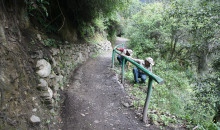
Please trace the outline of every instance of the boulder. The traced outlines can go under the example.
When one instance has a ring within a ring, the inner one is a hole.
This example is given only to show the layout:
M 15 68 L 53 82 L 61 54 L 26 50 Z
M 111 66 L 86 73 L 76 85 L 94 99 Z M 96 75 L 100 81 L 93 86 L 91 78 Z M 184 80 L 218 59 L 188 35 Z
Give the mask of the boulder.
M 40 69 L 37 71 L 37 74 L 41 77 L 48 77 L 50 75 L 51 71 L 51 67 L 50 63 L 45 60 L 46 59 L 40 59 L 42 60 L 38 60 L 37 63 L 36 67 Z
M 44 91 L 48 90 L 48 84 L 46 80 L 42 79 L 39 80 L 40 84 L 38 84 L 38 87 L 39 89 Z
M 48 86 L 48 90 L 44 92 L 41 94 L 41 98 L 46 99 L 52 99 L 53 95 L 53 92 Z
M 54 101 L 52 97 L 53 97 L 53 92 L 48 86 L 48 91 L 46 91 L 43 93 L 41 95 L 42 102 L 46 105 L 48 109 L 52 109 L 53 107 L 53 105 Z

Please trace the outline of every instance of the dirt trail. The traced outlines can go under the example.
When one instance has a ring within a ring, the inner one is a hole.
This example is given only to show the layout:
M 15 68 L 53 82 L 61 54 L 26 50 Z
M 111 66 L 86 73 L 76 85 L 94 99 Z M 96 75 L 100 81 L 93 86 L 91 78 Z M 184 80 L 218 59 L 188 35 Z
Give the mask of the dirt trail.
M 156 129 L 152 127 L 154 126 L 146 127 L 145 128 L 145 124 L 136 117 L 135 113 L 128 108 L 124 107 L 120 102 L 124 99 L 126 95 L 123 87 L 118 81 L 116 74 L 111 70 L 111 62 L 112 52 L 110 51 L 98 57 L 89 59 L 89 60 L 75 70 L 71 79 L 71 84 L 69 88 L 66 92 L 66 98 L 64 103 L 63 114 L 63 130 L 122 130 L 133 130 Z

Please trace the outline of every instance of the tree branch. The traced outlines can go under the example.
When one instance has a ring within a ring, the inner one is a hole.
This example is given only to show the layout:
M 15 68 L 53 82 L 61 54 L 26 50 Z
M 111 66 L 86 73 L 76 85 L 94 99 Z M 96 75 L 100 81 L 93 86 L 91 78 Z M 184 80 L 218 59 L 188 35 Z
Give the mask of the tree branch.
M 57 0 L 58 6 L 63 17 L 64 18 L 63 23 L 59 30 L 57 31 L 60 31 L 64 25 L 65 21 L 65 17 L 60 7 L 58 0 Z

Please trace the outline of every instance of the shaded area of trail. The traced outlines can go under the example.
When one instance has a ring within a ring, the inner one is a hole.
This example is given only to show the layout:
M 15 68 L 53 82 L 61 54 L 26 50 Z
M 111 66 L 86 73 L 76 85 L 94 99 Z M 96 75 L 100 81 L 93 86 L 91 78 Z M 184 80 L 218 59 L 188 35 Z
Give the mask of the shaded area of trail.
M 73 75 L 71 78 L 71 83 L 66 93 L 66 97 L 63 108 L 63 115 L 62 113 L 64 123 L 62 128 L 65 130 L 97 130 L 128 129 L 132 130 L 156 129 L 152 127 L 145 127 L 143 122 L 138 119 L 135 115 L 134 112 L 125 107 L 121 104 L 121 100 L 125 99 L 125 94 L 123 86 L 118 82 L 116 74 L 111 70 L 111 50 L 109 52 L 100 56 L 96 58 L 90 59 L 82 65 L 77 68 L 73 73 Z

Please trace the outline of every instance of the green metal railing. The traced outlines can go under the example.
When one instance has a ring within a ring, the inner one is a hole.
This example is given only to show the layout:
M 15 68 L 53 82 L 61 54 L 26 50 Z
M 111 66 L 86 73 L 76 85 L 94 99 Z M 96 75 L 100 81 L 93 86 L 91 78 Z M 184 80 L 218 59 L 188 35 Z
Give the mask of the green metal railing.
M 112 57 L 112 68 L 114 68 L 114 64 L 115 54 L 116 53 L 122 56 L 123 58 L 122 70 L 121 83 L 124 84 L 124 71 L 125 63 L 125 59 L 130 62 L 136 66 L 148 75 L 149 79 L 148 84 L 148 88 L 147 95 L 144 107 L 143 116 L 143 120 L 145 123 L 149 123 L 147 121 L 147 113 L 149 104 L 152 91 L 152 87 L 153 81 L 154 80 L 159 84 L 163 84 L 164 82 L 164 80 L 151 72 L 136 62 L 127 57 L 128 56 L 121 55 L 121 53 L 114 48 L 113 50 Z M 121 45 L 123 49 L 124 48 L 124 44 L 121 44 L 116 46 L 118 49 Z

